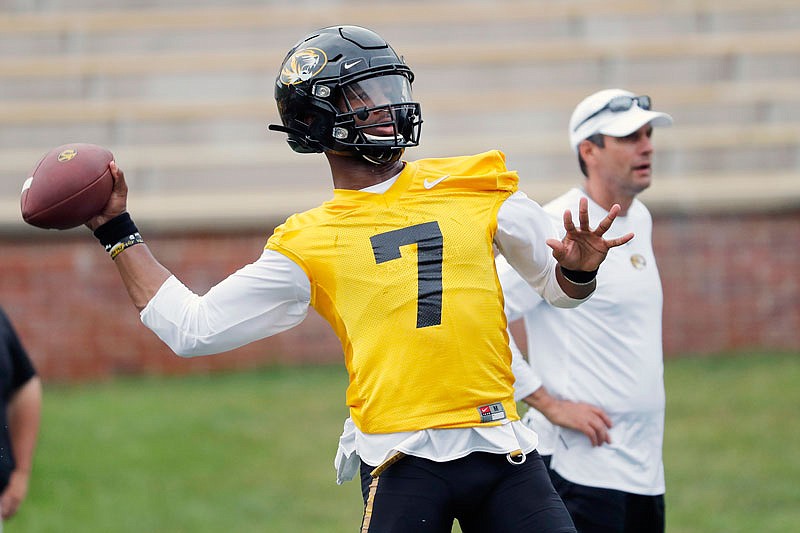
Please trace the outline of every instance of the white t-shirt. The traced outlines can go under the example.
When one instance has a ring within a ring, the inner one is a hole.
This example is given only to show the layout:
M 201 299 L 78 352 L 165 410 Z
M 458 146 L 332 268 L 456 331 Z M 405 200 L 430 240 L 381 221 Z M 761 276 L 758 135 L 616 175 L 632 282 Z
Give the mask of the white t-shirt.
M 575 483 L 645 495 L 664 494 L 665 488 L 662 454 L 665 399 L 663 379 L 662 324 L 662 288 L 652 248 L 652 217 L 644 205 L 635 199 L 626 216 L 617 218 L 605 238 L 614 238 L 633 231 L 635 238 L 625 245 L 611 250 L 598 272 L 596 292 L 582 305 L 573 309 L 556 309 L 542 301 L 501 257 L 497 261 L 509 322 L 524 317 L 530 366 L 521 361 L 519 351 L 515 355 L 515 398 L 519 400 L 543 385 L 557 398 L 590 403 L 602 407 L 612 420 L 611 443 L 595 448 L 582 432 L 554 426 L 535 410 L 530 408 L 524 419 L 539 435 L 539 453 L 552 455 L 552 468 L 564 478 Z M 545 210 L 557 220 L 567 208 L 577 213 L 579 199 L 587 196 L 580 189 L 573 189 L 546 205 Z M 589 199 L 589 224 L 594 227 L 608 212 Z
M 257 261 L 245 266 L 200 296 L 192 292 L 172 275 L 140 313 L 143 323 L 152 330 L 176 353 L 183 356 L 195 356 L 223 352 L 278 333 L 299 324 L 307 315 L 310 298 L 310 283 L 304 271 L 289 258 L 275 251 L 265 250 Z M 372 465 L 378 465 L 397 451 L 438 461 L 448 461 L 479 451 L 505 454 L 517 450 L 527 453 L 536 448 L 537 435 L 521 422 L 515 421 L 498 426 L 457 429 L 433 429 L 404 433 L 369 435 L 346 423 L 335 465 L 339 482 L 350 479 L 357 470 L 359 457 Z M 516 192 L 505 201 L 498 211 L 498 225 L 494 243 L 542 295 L 544 299 L 557 306 L 572 307 L 584 302 L 568 297 L 559 286 L 555 276 L 555 260 L 545 240 L 556 235 L 550 220 L 542 208 L 521 192 Z M 390 180 L 367 192 L 380 193 L 394 182 Z

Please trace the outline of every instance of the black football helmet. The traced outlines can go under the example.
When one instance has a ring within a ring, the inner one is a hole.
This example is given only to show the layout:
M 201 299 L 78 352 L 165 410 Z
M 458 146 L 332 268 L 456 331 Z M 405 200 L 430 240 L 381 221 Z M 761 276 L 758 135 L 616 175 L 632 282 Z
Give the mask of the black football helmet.
M 414 76 L 411 70 L 384 39 L 372 31 L 358 26 L 337 26 L 320 29 L 304 37 L 288 52 L 276 81 L 275 96 L 282 125 L 270 125 L 269 129 L 288 133 L 287 143 L 298 153 L 317 153 L 325 151 L 361 157 L 369 162 L 380 164 L 398 160 L 406 148 L 418 145 L 422 120 L 420 104 L 412 101 L 411 88 Z

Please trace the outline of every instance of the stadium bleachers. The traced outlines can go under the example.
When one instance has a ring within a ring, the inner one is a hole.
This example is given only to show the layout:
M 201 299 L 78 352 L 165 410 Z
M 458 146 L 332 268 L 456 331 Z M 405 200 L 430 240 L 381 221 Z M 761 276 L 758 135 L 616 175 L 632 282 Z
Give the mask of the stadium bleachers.
M 646 194 L 651 207 L 667 209 L 767 208 L 800 203 L 800 4 L 796 0 L 680 1 L 445 1 L 259 2 L 242 0 L 181 2 L 121 0 L 112 3 L 88 0 L 0 3 L 0 221 L 0 231 L 26 231 L 18 216 L 18 190 L 37 159 L 51 147 L 68 142 L 93 142 L 111 147 L 129 179 L 138 219 L 161 225 L 196 225 L 210 219 L 244 225 L 266 215 L 276 219 L 319 202 L 331 188 L 323 158 L 293 154 L 279 134 L 265 131 L 268 123 L 278 121 L 271 88 L 282 57 L 296 39 L 317 26 L 351 22 L 375 28 L 403 54 L 416 73 L 415 94 L 424 107 L 423 146 L 408 152 L 408 157 L 444 156 L 500 148 L 507 154 L 510 166 L 519 170 L 524 190 L 543 202 L 570 183 L 579 183 L 576 163 L 567 143 L 566 123 L 577 100 L 601 87 L 620 86 L 651 95 L 657 107 L 674 115 L 675 127 L 657 133 L 656 185 Z

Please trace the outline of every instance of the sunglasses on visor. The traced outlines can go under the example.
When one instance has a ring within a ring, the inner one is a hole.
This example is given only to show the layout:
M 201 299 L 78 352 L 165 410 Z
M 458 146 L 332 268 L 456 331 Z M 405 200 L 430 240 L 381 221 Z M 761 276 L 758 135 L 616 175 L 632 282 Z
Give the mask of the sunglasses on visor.
M 602 107 L 582 120 L 579 124 L 574 127 L 573 131 L 576 131 L 584 124 L 601 113 L 607 110 L 615 113 L 629 110 L 635 102 L 640 109 L 647 110 L 651 109 L 652 102 L 650 97 L 646 95 L 634 96 L 629 96 L 621 95 L 613 98 Z

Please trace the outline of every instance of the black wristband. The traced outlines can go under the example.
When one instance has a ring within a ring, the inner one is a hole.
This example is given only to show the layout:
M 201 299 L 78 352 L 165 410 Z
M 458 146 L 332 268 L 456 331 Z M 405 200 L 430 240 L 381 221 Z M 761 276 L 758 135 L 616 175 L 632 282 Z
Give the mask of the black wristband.
M 110 220 L 96 229 L 93 233 L 108 252 L 114 245 L 132 235 L 138 233 L 138 229 L 130 217 L 129 213 L 125 212 Z
M 123 251 L 128 248 L 137 244 L 140 244 L 144 242 L 140 234 L 137 232 L 133 234 L 126 237 L 111 247 L 108 251 L 111 258 L 113 260 Z
M 598 268 L 592 271 L 577 271 L 564 268 L 560 266 L 561 271 L 565 278 L 574 284 L 585 285 L 590 283 L 595 280 L 598 272 Z

